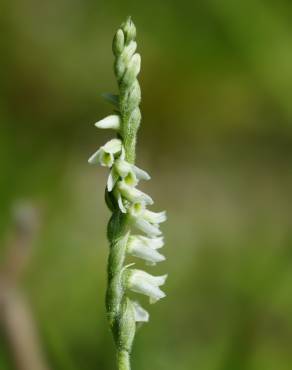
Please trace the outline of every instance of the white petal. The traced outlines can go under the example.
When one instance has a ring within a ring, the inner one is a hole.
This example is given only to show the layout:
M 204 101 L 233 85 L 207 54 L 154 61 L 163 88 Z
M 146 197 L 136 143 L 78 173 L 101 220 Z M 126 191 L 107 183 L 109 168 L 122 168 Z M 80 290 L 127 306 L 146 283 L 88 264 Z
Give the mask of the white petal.
M 150 300 L 150 303 L 154 303 L 163 298 L 166 296 L 164 292 L 158 287 L 151 284 L 147 282 L 140 282 L 142 283 L 138 286 L 133 286 L 131 289 L 132 291 L 143 294 L 149 296 Z
M 129 239 L 129 243 L 131 243 L 145 246 L 149 247 L 153 249 L 158 249 L 164 246 L 164 238 L 162 237 L 150 238 L 140 235 L 131 235 Z
M 110 115 L 105 118 L 95 123 L 95 126 L 102 129 L 113 129 L 117 130 L 120 128 L 121 120 L 120 116 L 118 115 Z
M 118 204 L 120 209 L 122 213 L 127 213 L 127 211 L 123 203 L 123 201 L 120 193 L 118 191 L 117 198 Z
M 114 168 L 113 167 L 111 171 L 110 171 L 107 183 L 107 188 L 110 193 L 113 189 L 119 177 L 119 176 L 116 172 Z
M 131 242 L 131 238 L 130 240 L 127 247 L 127 252 L 133 256 L 136 257 L 144 259 L 144 260 L 153 264 L 164 261 L 165 257 L 156 250 L 149 247 L 140 243 Z
M 88 163 L 92 164 L 96 164 L 99 163 L 99 159 L 101 150 L 101 148 L 99 149 L 92 155 L 91 156 L 88 160 Z
M 143 219 L 138 217 L 134 222 L 135 227 L 136 227 L 147 235 L 151 237 L 160 236 L 162 233 L 159 228 L 158 226 L 154 225 Z
M 148 238 L 149 241 L 148 242 L 150 247 L 154 249 L 158 249 L 163 247 L 164 245 L 164 238 L 162 237 L 158 237 L 156 238 Z
M 147 172 L 141 169 L 134 165 L 133 166 L 133 170 L 139 180 L 150 180 L 151 177 L 150 176 Z
M 149 282 L 150 280 L 152 284 L 157 286 L 161 286 L 161 285 L 165 284 L 165 282 L 167 278 L 168 275 L 167 274 L 160 276 L 153 276 L 149 274 L 148 273 L 149 277 L 148 275 Z
M 154 212 L 147 210 L 145 210 L 143 214 L 144 219 L 149 222 L 156 224 L 160 223 L 165 222 L 167 218 L 166 213 L 165 211 L 161 212 Z
M 128 185 L 123 181 L 120 181 L 119 184 L 119 189 L 121 193 L 125 198 L 131 202 L 144 202 L 147 204 L 153 204 L 153 202 L 152 198 L 148 195 L 137 189 Z
M 159 292 L 160 295 L 158 296 L 157 294 L 154 298 L 154 296 L 150 296 L 149 300 L 150 304 L 154 304 L 159 300 L 167 296 L 166 295 L 166 294 L 158 288 Z
M 128 175 L 128 173 L 132 171 L 132 165 L 126 161 L 119 158 L 116 162 L 115 165 L 116 169 L 120 176 L 124 178 L 124 177 Z
M 133 279 L 147 281 L 156 286 L 160 286 L 164 284 L 167 278 L 167 274 L 159 276 L 154 276 L 142 270 L 134 269 L 133 269 L 131 273 Z
M 132 301 L 135 311 L 135 318 L 136 322 L 148 322 L 149 320 L 149 314 L 138 302 Z
M 103 146 L 103 149 L 105 152 L 115 154 L 121 151 L 122 149 L 122 144 L 121 140 L 117 139 L 113 139 L 109 141 Z

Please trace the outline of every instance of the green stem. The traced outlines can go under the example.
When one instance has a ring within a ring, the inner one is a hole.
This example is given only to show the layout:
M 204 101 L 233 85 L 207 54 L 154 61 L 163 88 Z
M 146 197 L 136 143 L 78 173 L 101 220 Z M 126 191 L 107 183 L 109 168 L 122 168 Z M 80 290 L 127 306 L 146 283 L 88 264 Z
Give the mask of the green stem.
M 115 338 L 116 342 L 118 342 L 119 330 L 119 316 L 120 308 L 124 294 L 124 289 L 122 285 L 122 281 L 121 276 L 126 254 L 126 248 L 128 237 L 128 221 L 126 215 L 117 210 L 113 214 L 108 225 L 108 237 L 110 244 L 110 249 L 108 261 L 108 284 L 106 296 L 106 305 L 109 322 Z
M 128 352 L 126 351 L 118 351 L 117 355 L 118 363 L 118 369 L 121 370 L 129 370 L 131 369 L 130 362 L 130 356 Z

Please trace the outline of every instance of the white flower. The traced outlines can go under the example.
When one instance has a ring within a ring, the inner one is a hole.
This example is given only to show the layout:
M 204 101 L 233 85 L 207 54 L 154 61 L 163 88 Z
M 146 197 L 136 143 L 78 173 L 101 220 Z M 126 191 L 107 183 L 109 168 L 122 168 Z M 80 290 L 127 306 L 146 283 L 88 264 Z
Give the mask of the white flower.
M 139 202 L 143 202 L 146 204 L 153 204 L 153 202 L 152 198 L 148 195 L 137 189 L 126 184 L 125 181 L 120 181 L 118 184 L 118 189 L 123 197 L 132 203 Z
M 134 301 L 132 301 L 132 303 L 134 307 L 135 314 L 135 318 L 136 322 L 148 322 L 149 320 L 149 314 L 138 302 Z
M 148 180 L 150 179 L 150 175 L 145 171 L 130 163 L 120 158 L 115 162 L 115 167 L 118 173 L 122 178 L 126 178 L 129 174 L 131 174 L 138 180 Z
M 119 130 L 121 123 L 121 119 L 119 115 L 110 115 L 105 118 L 95 123 L 95 126 L 102 129 L 110 129 Z
M 123 159 L 123 154 L 115 162 L 109 176 L 107 185 L 108 191 L 112 191 L 113 188 L 119 177 L 121 177 L 127 185 L 134 187 L 138 184 L 139 180 L 149 180 L 150 176 L 147 172 L 141 169 L 136 166 L 131 164 Z
M 150 211 L 145 208 L 145 204 L 142 202 L 135 202 L 129 209 L 129 213 L 132 217 L 134 225 L 141 231 L 148 235 L 148 236 L 153 237 L 161 235 L 161 232 L 159 228 L 159 223 L 166 221 L 166 212 L 161 212 L 157 213 Z
M 149 263 L 154 265 L 157 263 L 165 260 L 165 257 L 157 251 L 155 247 L 152 247 L 151 240 L 152 239 L 146 238 L 147 240 L 146 244 L 145 241 L 139 237 L 140 236 L 136 237 L 131 236 L 129 239 L 127 246 L 127 252 L 133 256 L 136 257 L 141 258 L 148 262 Z
M 99 163 L 102 166 L 108 167 L 112 167 L 113 163 L 114 163 L 115 155 L 120 152 L 121 152 L 122 148 L 122 145 L 121 140 L 117 139 L 112 139 L 99 149 L 89 158 L 88 162 L 91 164 L 95 164 Z
M 160 299 L 165 297 L 166 295 L 159 287 L 164 284 L 167 277 L 167 275 L 159 276 L 154 276 L 147 273 L 141 270 L 134 269 L 129 271 L 128 270 L 127 281 L 126 283 L 128 288 L 134 292 L 143 294 L 149 296 L 150 300 L 150 303 L 154 303 Z

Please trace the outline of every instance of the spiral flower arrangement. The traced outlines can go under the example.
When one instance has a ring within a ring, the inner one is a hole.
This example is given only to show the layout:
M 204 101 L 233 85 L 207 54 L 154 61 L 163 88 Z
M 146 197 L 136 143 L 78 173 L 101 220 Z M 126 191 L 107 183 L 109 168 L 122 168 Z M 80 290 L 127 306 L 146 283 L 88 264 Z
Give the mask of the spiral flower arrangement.
M 117 135 L 94 153 L 89 159 L 90 164 L 99 164 L 110 169 L 105 194 L 106 203 L 112 213 L 108 226 L 107 234 L 110 245 L 108 264 L 108 284 L 106 296 L 106 306 L 108 318 L 117 349 L 117 360 L 119 370 L 130 370 L 130 356 L 136 329 L 136 322 L 149 322 L 149 314 L 139 303 L 126 296 L 128 290 L 145 295 L 150 297 L 150 303 L 154 303 L 166 295 L 160 288 L 165 282 L 167 275 L 159 276 L 154 276 L 144 271 L 133 268 L 133 264 L 125 265 L 126 256 L 130 255 L 144 260 L 146 264 L 153 265 L 166 259 L 158 250 L 165 244 L 159 225 L 166 220 L 166 212 L 154 212 L 147 209 L 147 206 L 154 204 L 152 198 L 137 188 L 140 180 L 150 180 L 149 174 L 135 165 L 136 138 L 141 119 L 139 106 L 141 98 L 141 91 L 137 77 L 140 71 L 141 57 L 136 51 L 136 29 L 130 17 L 121 26 L 116 33 L 113 42 L 113 52 L 115 57 L 114 68 L 119 90 L 119 95 L 107 94 L 103 96 L 115 106 L 114 114 L 108 116 L 95 124 L 98 128 L 115 130 Z

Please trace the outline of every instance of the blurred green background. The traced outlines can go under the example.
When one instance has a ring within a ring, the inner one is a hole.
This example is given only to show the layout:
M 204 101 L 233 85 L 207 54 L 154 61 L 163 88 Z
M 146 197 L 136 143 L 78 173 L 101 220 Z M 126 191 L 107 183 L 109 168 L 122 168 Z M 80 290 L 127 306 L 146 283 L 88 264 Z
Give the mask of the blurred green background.
M 109 213 L 102 198 L 107 171 L 87 165 L 87 157 L 111 135 L 94 129 L 93 123 L 111 112 L 111 108 L 101 97 L 102 92 L 117 92 L 112 66 L 111 42 L 115 31 L 127 15 L 131 15 L 137 27 L 139 51 L 142 56 L 141 86 L 143 95 L 142 107 L 143 121 L 139 134 L 138 165 L 150 172 L 153 180 L 142 186 L 155 198 L 157 210 L 166 209 L 170 220 L 164 225 L 167 261 L 151 271 L 155 274 L 168 272 L 167 299 L 149 308 L 152 320 L 137 333 L 132 362 L 134 370 L 195 370 L 290 370 L 292 366 L 292 220 L 292 103 L 292 1 L 259 0 L 137 1 L 61 0 L 41 1 L 5 0 L 1 2 L 0 21 L 1 58 L 0 63 L 0 211 L 1 257 L 5 250 L 4 240 L 11 223 L 11 207 L 17 199 L 28 199 L 42 207 L 42 227 L 32 259 L 21 284 L 33 310 L 42 346 L 50 368 L 56 370 L 114 369 L 114 348 L 105 317 L 104 300 L 106 276 L 107 243 L 105 233 Z M 0 369 L 13 370 L 13 356 L 3 334 L 0 341 Z

